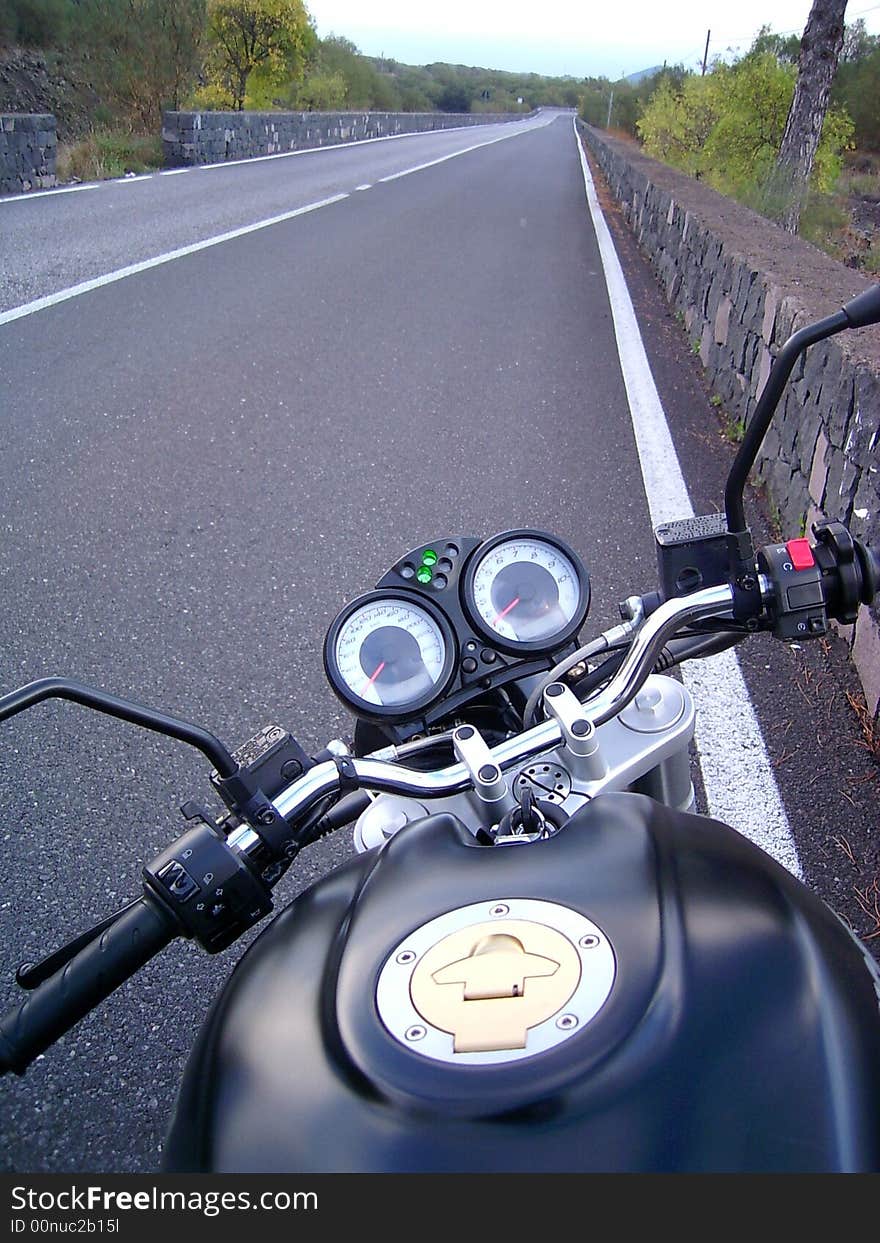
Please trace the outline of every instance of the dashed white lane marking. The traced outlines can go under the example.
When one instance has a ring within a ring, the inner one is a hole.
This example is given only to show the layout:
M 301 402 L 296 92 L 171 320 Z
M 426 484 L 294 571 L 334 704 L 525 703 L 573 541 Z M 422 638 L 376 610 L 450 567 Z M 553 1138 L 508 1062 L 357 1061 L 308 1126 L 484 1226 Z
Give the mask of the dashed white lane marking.
M 683 664 L 681 674 L 697 705 L 696 745 L 710 814 L 733 826 L 798 876 L 802 874 L 796 846 L 756 716 L 735 654 L 732 650 L 706 660 Z M 591 214 L 605 274 L 623 376 L 652 523 L 694 516 L 689 495 L 650 367 L 622 269 L 598 200 L 575 123 L 574 130 Z
M 355 187 L 355 191 L 365 191 L 372 188 L 372 182 L 368 184 L 362 184 Z
M 197 252 L 314 211 L 349 197 L 345 192 L 301 207 L 267 219 L 250 224 L 119 269 L 36 300 L 0 314 L 0 326 L 125 278 Z
M 493 138 L 464 148 L 435 159 L 395 173 L 379 179 L 381 183 L 387 183 L 434 166 L 483 147 L 515 137 L 542 127 L 551 122 L 545 121 L 538 125 L 535 125 Z

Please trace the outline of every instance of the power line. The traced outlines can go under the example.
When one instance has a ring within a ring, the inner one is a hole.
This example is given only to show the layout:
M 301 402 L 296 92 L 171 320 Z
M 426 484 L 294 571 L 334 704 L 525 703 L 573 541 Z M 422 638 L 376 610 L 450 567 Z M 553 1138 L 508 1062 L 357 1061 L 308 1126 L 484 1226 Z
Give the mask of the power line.
M 757 31 L 749 35 L 735 38 L 723 36 L 718 36 L 718 42 L 735 46 L 745 42 L 751 42 L 756 38 Z M 847 19 L 856 19 L 869 13 L 880 10 L 880 4 L 876 4 L 864 9 L 847 15 Z M 772 34 L 783 36 L 803 33 L 804 25 L 786 30 L 780 31 L 771 30 Z

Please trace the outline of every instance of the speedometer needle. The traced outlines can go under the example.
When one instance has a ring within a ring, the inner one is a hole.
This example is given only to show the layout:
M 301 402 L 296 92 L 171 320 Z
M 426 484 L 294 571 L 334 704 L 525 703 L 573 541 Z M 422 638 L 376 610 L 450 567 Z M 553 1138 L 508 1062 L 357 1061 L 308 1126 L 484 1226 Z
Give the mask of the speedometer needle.
M 494 627 L 498 621 L 502 620 L 520 601 L 520 597 L 517 596 L 501 611 L 496 615 L 491 624 Z
M 372 675 L 367 680 L 364 684 L 361 694 L 363 698 L 364 693 L 375 681 L 386 666 L 386 662 L 382 660 Z

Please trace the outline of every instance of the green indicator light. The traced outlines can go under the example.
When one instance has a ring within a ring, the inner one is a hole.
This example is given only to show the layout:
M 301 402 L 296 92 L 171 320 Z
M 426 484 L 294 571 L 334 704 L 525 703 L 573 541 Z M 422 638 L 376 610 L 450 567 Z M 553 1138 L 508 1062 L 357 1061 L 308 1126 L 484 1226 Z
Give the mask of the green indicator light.
M 431 569 L 423 565 L 417 572 L 416 576 L 417 580 L 420 584 L 427 584 L 431 582 L 433 576 Z
M 423 565 L 428 566 L 432 566 L 438 561 L 438 554 L 432 549 L 426 549 L 423 554 L 422 561 Z

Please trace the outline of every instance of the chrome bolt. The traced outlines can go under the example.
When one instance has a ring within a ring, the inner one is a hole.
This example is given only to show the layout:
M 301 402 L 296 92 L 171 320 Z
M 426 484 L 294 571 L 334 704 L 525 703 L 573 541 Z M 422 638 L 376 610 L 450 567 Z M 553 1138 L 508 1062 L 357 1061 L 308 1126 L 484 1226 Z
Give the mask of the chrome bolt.
M 413 1025 L 405 1031 L 405 1038 L 409 1041 L 417 1041 L 423 1039 L 427 1034 L 427 1030 L 424 1026 L 418 1025 Z
M 656 686 L 647 688 L 639 693 L 636 697 L 635 702 L 638 709 L 643 712 L 652 712 L 662 702 L 662 693 Z

